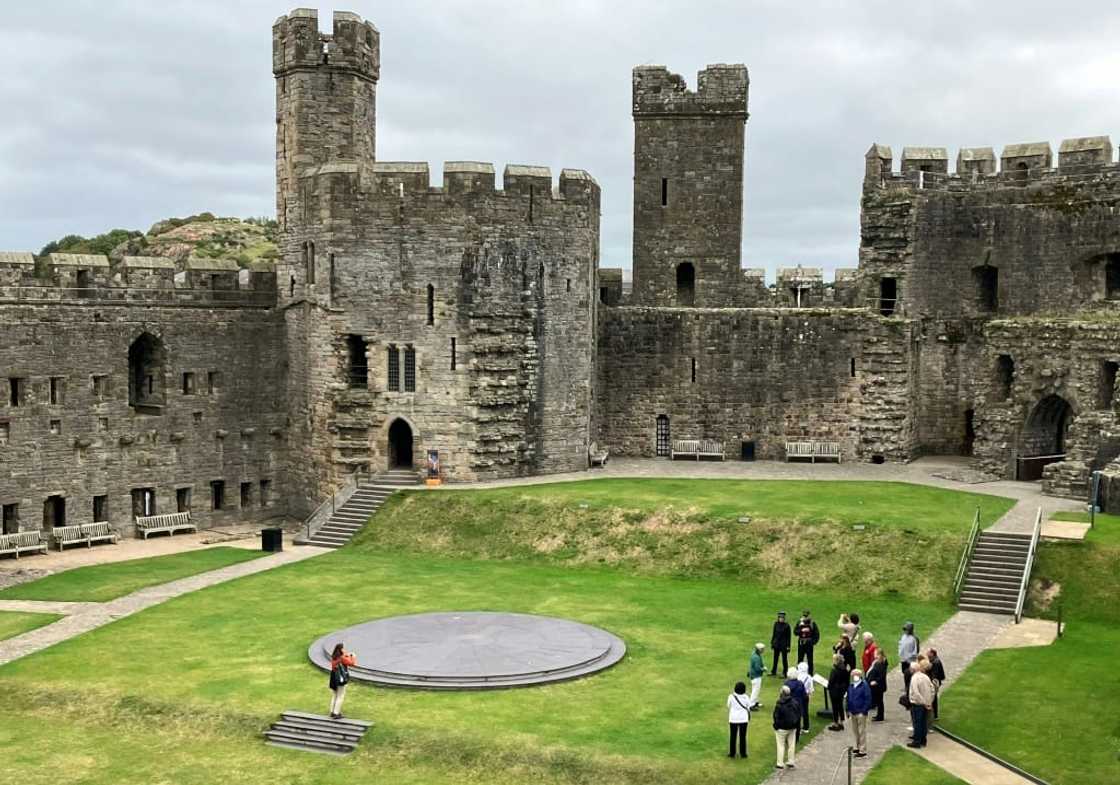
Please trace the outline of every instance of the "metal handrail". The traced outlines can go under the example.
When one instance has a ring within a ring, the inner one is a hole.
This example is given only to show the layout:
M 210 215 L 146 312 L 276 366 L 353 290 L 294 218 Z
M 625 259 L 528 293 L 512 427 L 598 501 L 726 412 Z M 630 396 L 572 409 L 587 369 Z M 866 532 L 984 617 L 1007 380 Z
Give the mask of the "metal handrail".
M 1015 611 L 1015 624 L 1020 623 L 1028 586 L 1041 529 L 1042 517 L 1042 510 L 1039 506 L 1036 516 L 1035 524 L 1025 564 Z
M 977 507 L 975 513 L 971 529 L 960 561 L 955 579 L 953 592 L 955 601 L 959 599 L 961 588 L 967 569 L 968 564 L 975 547 L 975 543 L 978 537 L 980 520 L 980 508 Z
M 357 470 L 349 475 L 344 483 L 327 499 L 322 502 L 305 520 L 303 526 L 305 533 L 305 539 L 309 539 L 327 522 L 337 509 L 349 499 L 361 484 L 363 480 L 369 476 L 367 472 Z

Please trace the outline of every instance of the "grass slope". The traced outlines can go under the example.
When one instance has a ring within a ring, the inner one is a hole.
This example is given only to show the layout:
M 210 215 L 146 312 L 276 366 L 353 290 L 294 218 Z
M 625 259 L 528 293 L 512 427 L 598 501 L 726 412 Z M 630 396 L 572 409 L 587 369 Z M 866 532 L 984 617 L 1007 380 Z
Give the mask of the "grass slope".
M 889 750 L 863 781 L 864 785 L 966 785 L 966 783 L 935 765 L 901 747 L 896 746 Z
M 761 583 L 806 589 L 851 583 L 853 565 L 859 565 L 861 592 L 948 600 L 952 578 L 977 505 L 983 522 L 992 523 L 1013 505 L 1012 499 L 900 483 L 878 482 L 734 481 L 711 480 L 609 479 L 476 491 L 421 491 L 394 495 L 373 522 L 356 537 L 351 547 L 371 552 L 402 551 L 497 560 L 540 561 L 578 567 L 607 565 L 647 574 L 732 577 Z
M 88 602 L 105 602 L 141 589 L 257 558 L 263 554 L 257 551 L 227 547 L 216 547 L 169 555 L 75 568 L 0 591 L 0 599 Z
M 45 625 L 52 623 L 62 617 L 55 614 L 12 612 L 0 612 L 0 640 L 11 638 Z
M 439 772 L 466 781 L 500 781 L 510 771 L 547 783 L 724 783 L 733 774 L 745 782 L 759 781 L 773 769 L 772 735 L 765 710 L 751 726 L 751 759 L 737 763 L 725 759 L 726 697 L 732 682 L 745 676 L 748 649 L 755 640 L 766 640 L 775 609 L 810 605 L 823 621 L 856 604 L 870 629 L 893 628 L 912 616 L 922 629 L 932 629 L 952 611 L 946 606 L 922 605 L 890 599 L 859 599 L 859 593 L 775 592 L 725 579 L 630 575 L 616 570 L 460 560 L 420 555 L 374 554 L 353 548 L 186 595 L 0 668 L 0 712 L 35 716 L 41 727 L 89 723 L 121 735 L 69 750 L 96 757 L 130 746 L 129 731 L 157 727 L 156 750 L 172 743 L 164 734 L 209 752 L 205 766 L 210 777 L 249 783 L 276 782 L 269 755 L 260 753 L 258 732 L 286 708 L 323 712 L 329 697 L 325 676 L 308 665 L 305 648 L 317 635 L 375 617 L 441 609 L 499 609 L 570 617 L 607 628 L 627 640 L 629 655 L 618 667 L 592 678 L 543 688 L 477 693 L 434 693 L 354 687 L 347 699 L 348 714 L 377 720 L 375 731 L 351 764 L 334 771 L 311 755 L 286 782 L 373 782 L 383 761 L 397 764 L 416 781 Z M 147 782 L 155 778 L 122 768 L 114 775 L 89 772 L 89 782 Z M 778 681 L 766 680 L 762 698 L 771 706 Z M 42 751 L 27 758 L 36 766 L 58 752 Z M 240 744 L 206 744 L 211 735 L 240 740 Z M 284 767 L 292 759 L 278 751 L 270 754 Z

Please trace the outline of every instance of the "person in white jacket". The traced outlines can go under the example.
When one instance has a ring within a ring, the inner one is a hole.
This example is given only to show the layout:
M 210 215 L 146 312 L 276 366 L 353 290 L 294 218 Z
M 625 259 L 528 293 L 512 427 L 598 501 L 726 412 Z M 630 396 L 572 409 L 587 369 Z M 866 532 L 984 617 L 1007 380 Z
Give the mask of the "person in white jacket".
M 803 662 L 798 664 L 797 678 L 804 687 L 808 698 L 805 705 L 802 718 L 803 724 L 803 731 L 809 731 L 809 712 L 808 708 L 811 703 L 811 698 L 815 688 L 813 678 L 809 673 L 807 663 Z
M 734 687 L 733 692 L 728 696 L 727 703 L 729 714 L 730 739 L 728 757 L 734 758 L 736 753 L 736 739 L 738 739 L 739 756 L 743 758 L 748 757 L 747 732 L 750 719 L 750 713 L 751 703 L 746 694 L 746 685 L 742 682 L 737 682 Z

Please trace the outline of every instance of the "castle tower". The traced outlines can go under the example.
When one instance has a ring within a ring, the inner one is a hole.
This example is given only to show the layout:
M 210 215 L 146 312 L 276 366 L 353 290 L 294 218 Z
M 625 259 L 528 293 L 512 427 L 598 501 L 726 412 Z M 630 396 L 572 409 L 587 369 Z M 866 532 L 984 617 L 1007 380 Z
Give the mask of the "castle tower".
M 282 228 L 286 227 L 288 210 L 298 197 L 298 177 L 307 169 L 329 163 L 357 165 L 358 170 L 372 165 L 375 159 L 375 110 L 376 84 L 379 77 L 379 33 L 372 24 L 349 12 L 334 12 L 332 34 L 320 34 L 318 26 L 318 12 L 313 9 L 297 9 L 277 20 L 273 27 L 273 73 L 276 78 L 277 134 L 277 215 Z
M 634 305 L 719 307 L 735 305 L 744 280 L 740 269 L 743 208 L 744 131 L 746 122 L 749 79 L 745 65 L 711 65 L 699 73 L 697 91 L 689 91 L 683 79 L 661 66 L 643 66 L 633 69 L 633 115 L 635 124 L 633 250 L 633 301 Z

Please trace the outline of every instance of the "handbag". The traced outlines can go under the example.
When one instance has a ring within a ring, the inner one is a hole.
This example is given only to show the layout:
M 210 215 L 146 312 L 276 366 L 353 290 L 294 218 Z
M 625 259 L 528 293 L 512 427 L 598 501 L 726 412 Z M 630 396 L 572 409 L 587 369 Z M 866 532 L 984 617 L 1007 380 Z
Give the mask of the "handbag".
M 899 696 L 898 701 L 899 705 L 907 709 L 911 708 L 911 703 L 907 694 L 903 694 Z

